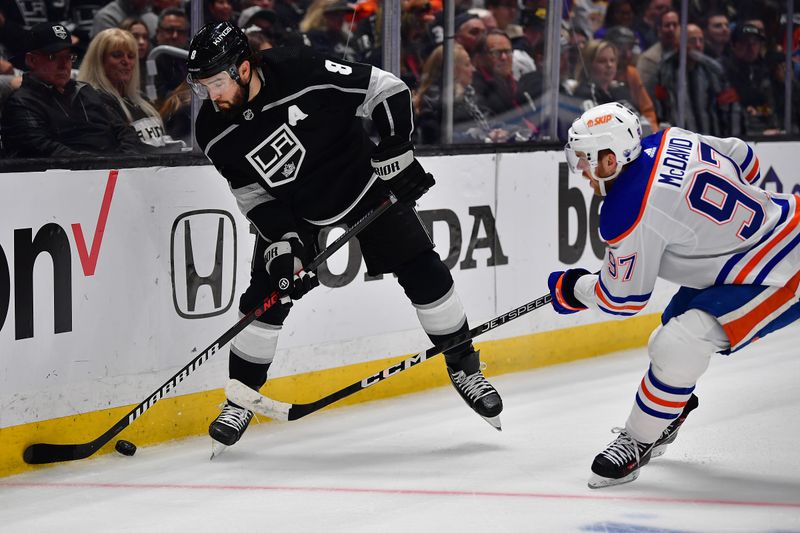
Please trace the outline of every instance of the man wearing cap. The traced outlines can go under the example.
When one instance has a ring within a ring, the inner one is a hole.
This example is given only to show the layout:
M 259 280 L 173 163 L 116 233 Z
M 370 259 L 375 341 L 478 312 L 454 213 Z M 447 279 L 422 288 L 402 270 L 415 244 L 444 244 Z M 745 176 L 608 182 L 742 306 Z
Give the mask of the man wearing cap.
M 27 34 L 24 60 L 30 71 L 23 76 L 22 85 L 8 100 L 3 111 L 1 134 L 6 155 L 20 157 L 76 157 L 91 154 L 136 154 L 146 150 L 132 128 L 108 111 L 96 90 L 89 85 L 71 80 L 71 71 L 75 56 L 72 46 L 70 32 L 60 24 L 46 22 L 35 25 Z
M 461 44 L 467 52 L 471 58 L 474 56 L 478 40 L 487 33 L 487 29 L 483 21 L 477 15 L 470 13 L 464 13 L 455 17 L 454 29 L 455 33 L 454 39 L 456 43 Z
M 729 135 L 755 135 L 775 133 L 778 124 L 775 114 L 775 104 L 771 89 L 769 66 L 763 56 L 765 41 L 764 31 L 758 25 L 748 22 L 737 25 L 732 36 L 732 56 L 724 58 L 722 62 L 727 80 L 733 90 L 724 94 L 739 106 L 731 120 Z

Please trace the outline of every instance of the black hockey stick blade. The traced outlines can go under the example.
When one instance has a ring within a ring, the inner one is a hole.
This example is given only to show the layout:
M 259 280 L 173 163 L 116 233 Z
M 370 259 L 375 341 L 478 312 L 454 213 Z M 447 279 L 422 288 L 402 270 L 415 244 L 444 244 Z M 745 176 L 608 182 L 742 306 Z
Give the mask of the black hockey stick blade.
M 29 464 L 43 464 L 88 458 L 132 423 L 166 394 L 173 389 L 213 355 L 219 351 L 248 325 L 278 302 L 280 296 L 274 291 L 260 306 L 250 311 L 202 352 L 193 359 L 146 399 L 135 407 L 104 433 L 95 439 L 86 443 L 74 444 L 61 444 L 39 443 L 30 445 L 23 451 L 23 460 Z M 351 226 L 312 260 L 305 268 L 309 271 L 315 270 L 331 256 L 397 201 L 394 196 L 390 196 Z
M 468 342 L 480 335 L 509 322 L 534 310 L 548 305 L 553 299 L 549 293 L 526 304 L 511 310 L 452 339 L 445 343 L 409 357 L 393 365 L 311 403 L 301 404 L 292 404 L 278 401 L 262 395 L 235 380 L 230 380 L 226 388 L 226 395 L 232 401 L 262 415 L 281 421 L 290 421 L 297 420 L 404 371 L 428 360 L 447 350 Z

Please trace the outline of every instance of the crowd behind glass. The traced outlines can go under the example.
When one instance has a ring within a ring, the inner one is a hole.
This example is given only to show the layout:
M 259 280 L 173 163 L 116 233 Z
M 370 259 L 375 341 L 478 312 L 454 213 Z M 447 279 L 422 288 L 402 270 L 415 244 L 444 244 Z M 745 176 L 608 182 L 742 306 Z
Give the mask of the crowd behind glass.
M 800 19 L 791 0 L 638 0 L 457 0 L 453 10 L 452 84 L 443 82 L 445 18 L 442 0 L 401 0 L 399 75 L 413 92 L 417 145 L 440 144 L 451 137 L 453 143 L 530 143 L 563 141 L 568 125 L 588 107 L 619 100 L 639 114 L 646 134 L 674 125 L 717 136 L 752 137 L 800 133 Z M 283 46 L 308 46 L 342 59 L 382 66 L 384 49 L 382 3 L 376 0 L 203 0 L 202 10 L 181 0 L 42 0 L 38 1 L 4 0 L 0 5 L 0 138 L 4 157 L 84 157 L 88 154 L 143 154 L 184 152 L 192 150 L 192 94 L 186 83 L 185 51 L 191 38 L 191 17 L 202 14 L 203 22 L 230 21 L 245 30 L 254 51 Z M 445 100 L 452 101 L 452 131 L 443 136 Z M 547 76 L 545 57 L 555 49 L 556 65 Z M 557 101 L 557 112 L 548 112 L 547 101 Z M 562 7 L 560 14 L 547 11 L 554 5 Z M 545 37 L 558 34 L 557 44 Z

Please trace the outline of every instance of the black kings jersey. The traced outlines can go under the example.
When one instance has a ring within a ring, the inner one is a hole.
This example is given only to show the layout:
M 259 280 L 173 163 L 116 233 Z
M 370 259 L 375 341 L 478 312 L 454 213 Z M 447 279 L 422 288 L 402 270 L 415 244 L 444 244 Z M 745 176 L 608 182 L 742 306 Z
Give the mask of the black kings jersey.
M 368 65 L 343 61 L 317 53 L 308 47 L 288 48 L 267 49 L 258 56 L 263 85 L 258 95 L 234 115 L 215 111 L 211 101 L 205 101 L 197 117 L 196 136 L 200 147 L 228 182 L 241 210 L 254 224 L 264 238 L 273 241 L 294 230 L 300 218 L 319 225 L 333 224 L 353 206 L 375 180 L 370 159 L 375 146 L 365 131 L 360 117 L 372 117 L 382 138 L 393 135 L 409 141 L 414 127 L 409 90 L 399 79 L 389 73 Z

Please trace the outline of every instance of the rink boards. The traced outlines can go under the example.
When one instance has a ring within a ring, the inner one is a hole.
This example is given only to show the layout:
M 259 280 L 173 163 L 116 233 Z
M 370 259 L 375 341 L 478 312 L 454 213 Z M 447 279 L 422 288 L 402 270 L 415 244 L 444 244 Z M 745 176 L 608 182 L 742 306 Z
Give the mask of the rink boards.
M 86 442 L 101 434 L 238 321 L 238 295 L 247 287 L 253 236 L 226 185 L 211 166 L 4 174 L 0 189 L 0 476 L 31 468 L 21 461 L 23 447 L 34 442 Z M 595 271 L 602 267 L 603 244 L 597 236 L 598 202 L 580 178 L 568 175 L 561 151 L 427 157 L 422 161 L 438 181 L 417 207 L 454 279 L 473 327 L 546 294 L 548 272 L 579 265 Z M 284 401 L 309 402 L 390 366 L 394 362 L 430 346 L 394 277 L 366 278 L 358 244 L 354 241 L 319 270 L 322 285 L 296 304 L 283 330 L 266 393 Z M 529 313 L 477 339 L 489 376 L 588 357 L 644 344 L 673 288 L 661 283 L 641 316 L 609 324 L 604 317 L 587 313 L 559 317 L 549 307 Z M 223 398 L 221 390 L 227 376 L 227 348 L 221 349 L 119 436 L 141 445 L 204 433 Z M 347 399 L 352 402 L 392 396 L 447 383 L 442 358 L 436 358 Z M 789 192 L 800 190 L 800 175 L 790 156 L 798 143 L 767 143 L 756 146 L 767 188 Z M 328 243 L 342 232 L 336 228 L 325 236 Z

